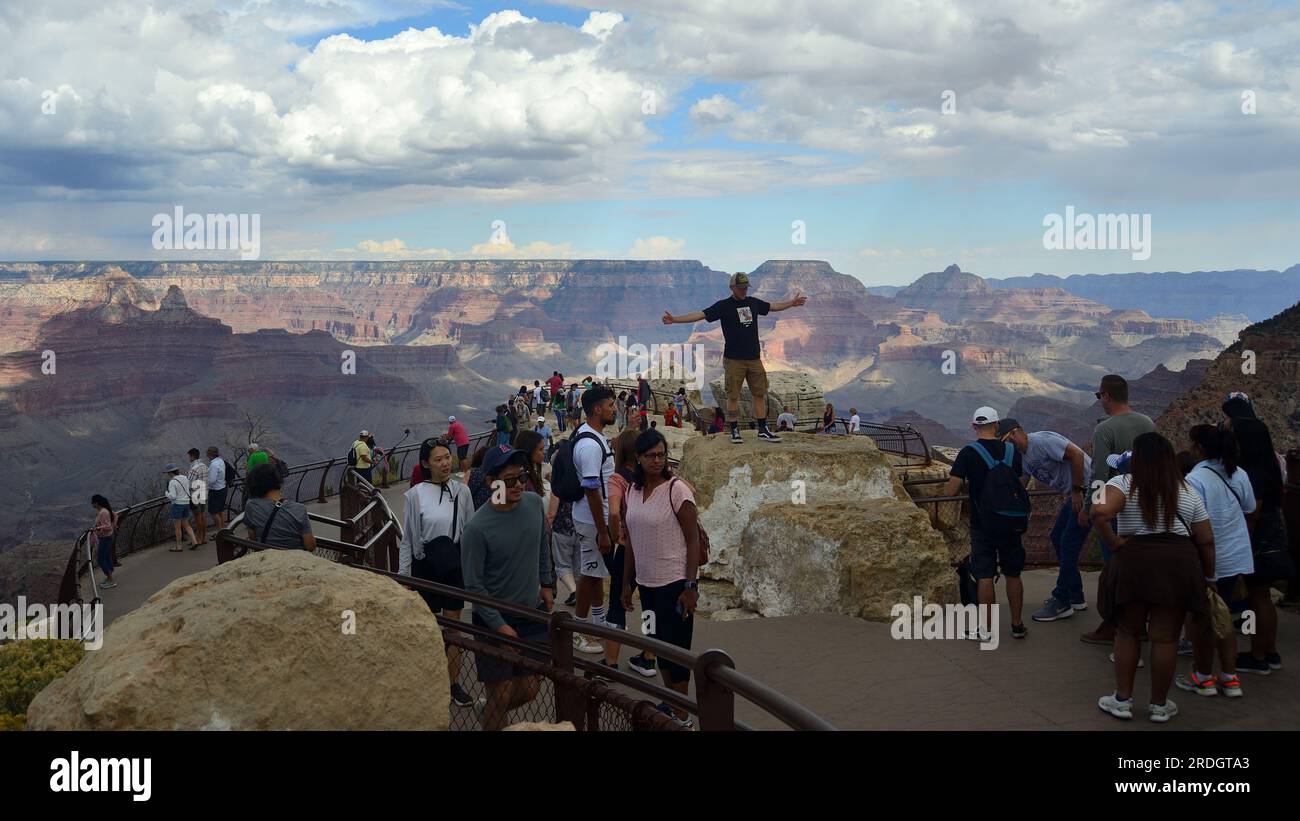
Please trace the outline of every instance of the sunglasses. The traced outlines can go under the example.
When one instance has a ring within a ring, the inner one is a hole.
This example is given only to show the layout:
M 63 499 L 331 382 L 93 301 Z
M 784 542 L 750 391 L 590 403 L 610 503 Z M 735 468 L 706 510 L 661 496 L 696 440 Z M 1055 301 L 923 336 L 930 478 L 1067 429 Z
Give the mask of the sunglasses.
M 498 481 L 502 482 L 507 488 L 516 486 L 524 482 L 525 478 L 522 474 L 509 477 L 498 477 Z

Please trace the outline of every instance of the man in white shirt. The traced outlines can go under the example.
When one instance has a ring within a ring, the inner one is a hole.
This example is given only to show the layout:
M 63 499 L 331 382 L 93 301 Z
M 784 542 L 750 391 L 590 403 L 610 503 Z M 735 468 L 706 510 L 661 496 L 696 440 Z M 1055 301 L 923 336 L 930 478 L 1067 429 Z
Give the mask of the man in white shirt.
M 610 576 L 606 557 L 612 555 L 613 543 L 608 527 L 609 515 L 606 485 L 615 469 L 612 451 L 603 433 L 604 427 L 614 424 L 616 417 L 616 406 L 613 392 L 606 386 L 595 386 L 582 393 L 582 406 L 587 421 L 574 433 L 573 456 L 575 468 L 586 497 L 574 503 L 572 509 L 574 528 L 580 547 L 579 577 L 575 611 L 575 618 L 606 626 L 603 587 L 603 581 Z M 601 643 L 575 633 L 574 646 L 580 653 L 603 653 Z
M 535 380 L 532 392 L 532 406 L 530 409 L 530 413 L 544 412 L 544 407 L 542 397 L 542 388 L 539 380 Z
M 427 439 L 420 446 L 420 462 L 428 479 L 410 488 L 404 495 L 403 535 L 399 545 L 399 573 L 456 588 L 464 589 L 460 550 L 461 533 L 474 512 L 472 494 L 468 486 L 451 480 L 452 464 L 450 443 L 442 439 Z M 461 662 L 459 647 L 448 645 L 447 652 L 452 701 L 461 706 L 471 706 L 475 700 L 458 684 Z M 460 621 L 465 601 L 419 590 L 432 612 L 441 614 L 453 621 Z
M 208 494 L 207 510 L 213 516 L 214 528 L 218 531 L 225 527 L 225 512 L 227 493 L 227 464 L 224 458 L 220 457 L 218 447 L 211 446 L 207 449 L 208 465 L 207 490 Z
M 859 432 L 861 421 L 856 408 L 851 408 L 851 417 L 849 421 L 849 433 L 852 434 Z
M 789 406 L 783 406 L 783 412 L 778 416 L 777 423 L 778 431 L 783 430 L 794 431 L 797 423 L 796 417 L 791 412 Z

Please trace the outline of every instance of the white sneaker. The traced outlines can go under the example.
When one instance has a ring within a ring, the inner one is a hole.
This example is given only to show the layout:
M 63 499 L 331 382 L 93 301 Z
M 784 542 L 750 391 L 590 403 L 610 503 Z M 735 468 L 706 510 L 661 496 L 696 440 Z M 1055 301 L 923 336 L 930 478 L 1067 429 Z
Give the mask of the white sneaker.
M 1132 720 L 1132 700 L 1124 701 L 1120 701 L 1115 694 L 1111 694 L 1101 697 L 1098 701 L 1098 707 L 1102 710 L 1120 719 L 1128 720 Z
M 1171 699 L 1166 699 L 1166 703 L 1162 705 L 1149 704 L 1147 708 L 1149 720 L 1158 723 L 1163 723 L 1167 721 L 1178 714 L 1178 708 L 1175 702 Z
M 575 634 L 573 638 L 573 647 L 577 652 L 589 654 L 603 654 L 604 650 L 601 642 L 590 638 L 584 635 Z

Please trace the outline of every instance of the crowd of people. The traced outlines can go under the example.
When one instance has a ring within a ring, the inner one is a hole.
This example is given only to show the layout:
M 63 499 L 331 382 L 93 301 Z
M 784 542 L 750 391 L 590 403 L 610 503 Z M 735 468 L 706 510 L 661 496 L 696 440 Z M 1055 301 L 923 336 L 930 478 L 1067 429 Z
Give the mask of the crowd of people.
M 1094 599 L 1103 621 L 1081 640 L 1111 647 L 1115 689 L 1097 701 L 1100 709 L 1120 719 L 1132 719 L 1134 681 L 1143 642 L 1150 643 L 1149 720 L 1163 724 L 1180 712 L 1168 694 L 1171 686 L 1203 696 L 1242 697 L 1241 671 L 1263 676 L 1283 668 L 1276 644 L 1277 614 L 1269 588 L 1294 576 L 1281 509 L 1285 462 L 1245 393 L 1232 393 L 1222 405 L 1223 419 L 1217 424 L 1198 424 L 1185 431 L 1158 431 L 1153 420 L 1129 406 L 1129 384 L 1119 375 L 1105 376 L 1096 395 L 1106 416 L 1096 427 L 1089 452 L 1052 430 L 1029 432 L 987 405 L 973 412 L 974 440 L 959 451 L 941 495 L 952 496 L 967 484 L 971 509 L 969 572 L 976 581 L 978 604 L 996 607 L 995 579 L 1004 578 L 1014 640 L 1029 635 L 1023 617 L 1025 551 L 1022 542 L 1031 508 L 1026 489 L 1031 479 L 1062 496 L 1050 540 L 1060 562 L 1055 587 L 1031 620 L 1049 624 L 1088 609 L 1078 561 L 1092 531 L 1097 533 L 1103 565 Z M 1248 650 L 1239 651 L 1231 611 L 1248 613 L 1255 623 Z M 985 643 L 992 638 L 984 618 L 968 638 Z M 1176 676 L 1178 656 L 1191 656 L 1190 670 Z M 1187 448 L 1177 452 L 1171 438 Z

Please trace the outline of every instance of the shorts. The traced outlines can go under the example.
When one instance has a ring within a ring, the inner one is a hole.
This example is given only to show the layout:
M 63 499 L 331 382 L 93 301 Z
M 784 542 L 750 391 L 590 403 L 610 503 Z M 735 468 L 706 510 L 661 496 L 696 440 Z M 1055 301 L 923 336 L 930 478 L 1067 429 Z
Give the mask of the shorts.
M 1239 574 L 1217 579 L 1215 584 L 1219 595 L 1229 607 L 1231 611 L 1234 601 L 1240 605 L 1243 599 L 1235 598 L 1233 594 L 1239 580 L 1243 578 L 1243 574 Z
M 469 444 L 468 443 L 461 445 L 457 445 L 457 457 L 460 462 L 462 462 L 468 458 L 469 450 Z
M 752 395 L 766 395 L 768 388 L 768 378 L 761 359 L 739 360 L 723 358 L 725 381 L 724 389 L 728 400 L 734 399 L 739 400 L 742 384 L 747 383 Z
M 640 597 L 642 613 L 654 613 L 654 630 L 646 635 L 689 651 L 692 647 L 694 614 L 684 619 L 677 611 L 679 597 L 685 588 L 685 579 L 660 587 L 640 587 Z M 659 668 L 670 683 L 681 683 L 689 681 L 690 669 L 662 658 L 657 659 Z
M 173 503 L 171 509 L 171 519 L 174 521 L 180 521 L 187 520 L 190 515 L 190 505 L 187 503 Z
M 971 529 L 971 572 L 975 579 L 993 579 L 998 573 L 998 567 L 1003 576 L 1010 578 L 1019 577 L 1025 563 L 1025 551 L 1019 533 L 989 534 L 977 529 Z
M 574 520 L 574 531 L 579 543 L 579 575 L 586 577 L 604 579 L 609 577 L 609 571 L 598 548 L 597 541 L 597 533 L 595 525 L 588 524 Z
M 209 513 L 218 514 L 224 513 L 226 505 L 227 488 L 222 488 L 218 490 L 210 488 L 208 492 L 207 509 Z
M 580 557 L 579 552 L 580 546 L 576 534 L 572 533 L 564 533 L 557 530 L 552 530 L 553 562 L 556 577 L 575 574 L 579 566 Z
M 523 651 L 524 657 L 546 664 L 550 654 L 547 644 L 548 629 L 546 624 L 531 621 L 503 613 L 502 617 L 517 632 L 519 639 L 539 646 L 539 651 Z M 507 660 L 480 653 L 475 653 L 477 675 L 478 681 L 485 684 L 502 683 L 512 678 L 535 675 L 522 667 Z M 488 626 L 475 611 L 472 615 L 472 623 L 477 626 L 486 628 Z M 480 641 L 485 641 L 480 637 L 474 637 Z

